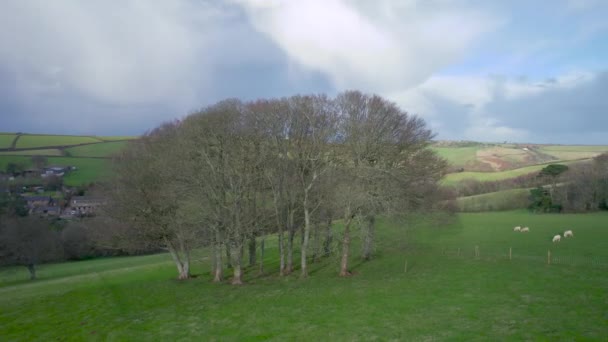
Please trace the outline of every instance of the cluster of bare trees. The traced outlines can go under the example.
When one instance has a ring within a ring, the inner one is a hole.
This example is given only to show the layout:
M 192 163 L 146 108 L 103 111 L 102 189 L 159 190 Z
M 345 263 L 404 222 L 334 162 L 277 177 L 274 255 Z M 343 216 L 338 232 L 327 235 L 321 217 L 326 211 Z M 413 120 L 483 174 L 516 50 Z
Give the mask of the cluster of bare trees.
M 559 178 L 556 177 L 551 188 L 551 197 L 552 202 L 560 206 L 560 209 L 567 212 L 582 212 L 602 210 L 608 210 L 608 154 L 605 153 L 595 158 L 592 162 L 573 165 L 560 175 Z
M 249 264 L 255 264 L 257 245 L 264 246 L 266 236 L 277 234 L 281 276 L 294 272 L 294 242 L 299 239 L 299 270 L 302 277 L 308 277 L 308 263 L 330 253 L 333 239 L 332 221 L 342 221 L 340 275 L 347 275 L 353 225 L 359 221 L 363 230 L 363 258 L 368 259 L 372 256 L 376 215 L 401 214 L 441 203 L 437 189 L 437 182 L 446 170 L 446 162 L 427 148 L 433 135 L 422 119 L 406 114 L 394 104 L 378 96 L 349 91 L 332 98 L 323 95 L 295 96 L 281 99 L 259 100 L 245 103 L 238 100 L 226 100 L 199 111 L 178 122 L 164 124 L 129 146 L 117 160 L 115 178 L 107 190 L 110 197 L 107 214 L 131 227 L 128 238 L 167 249 L 175 262 L 180 280 L 190 277 L 190 251 L 196 246 L 207 245 L 212 251 L 214 281 L 222 281 L 225 262 L 233 268 L 232 284 L 242 284 L 244 249 L 249 250 Z M 263 253 L 259 269 L 263 269 Z

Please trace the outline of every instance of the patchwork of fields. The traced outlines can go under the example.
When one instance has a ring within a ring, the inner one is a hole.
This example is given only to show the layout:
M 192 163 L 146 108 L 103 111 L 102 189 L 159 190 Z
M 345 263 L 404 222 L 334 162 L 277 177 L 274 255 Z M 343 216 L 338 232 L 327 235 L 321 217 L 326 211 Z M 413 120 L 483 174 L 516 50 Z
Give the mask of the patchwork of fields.
M 375 260 L 361 263 L 356 247 L 352 257 L 354 277 L 337 278 L 338 256 L 327 258 L 311 265 L 310 279 L 299 279 L 297 274 L 281 278 L 277 274 L 278 265 L 276 241 L 268 239 L 265 257 L 265 273 L 260 276 L 257 265 L 246 270 L 246 286 L 210 283 L 210 264 L 203 249 L 194 255 L 194 271 L 199 277 L 188 281 L 177 281 L 175 268 L 166 254 L 137 257 L 104 259 L 42 266 L 39 271 L 40 280 L 29 283 L 25 267 L 0 270 L 0 323 L 6 340 L 197 340 L 411 340 L 603 340 L 608 334 L 608 281 L 608 251 L 602 242 L 608 239 L 607 214 L 567 215 L 534 215 L 523 211 L 480 214 L 460 214 L 453 218 L 427 218 L 408 223 L 380 220 L 378 224 L 378 243 Z M 575 237 L 556 244 L 550 243 L 550 236 L 566 228 L 573 229 Z M 528 225 L 532 230 L 527 234 L 512 232 L 513 225 Z M 547 265 L 546 250 L 551 250 L 554 263 Z M 479 259 L 473 255 L 474 246 L 479 246 Z M 578 263 L 558 262 L 562 258 L 566 260 L 583 260 Z M 507 256 L 509 246 L 513 251 L 512 261 Z M 352 247 L 360 246 L 356 238 Z
M 126 146 L 127 142 L 136 137 L 107 137 L 77 136 L 10 134 L 0 134 L 0 170 L 5 170 L 9 163 L 14 163 L 30 169 L 33 165 L 32 156 L 43 156 L 47 158 L 48 165 L 75 166 L 76 170 L 65 176 L 64 183 L 71 186 L 76 186 L 101 180 L 109 174 L 110 166 L 109 161 L 112 156 Z M 14 148 L 10 147 L 16 142 Z

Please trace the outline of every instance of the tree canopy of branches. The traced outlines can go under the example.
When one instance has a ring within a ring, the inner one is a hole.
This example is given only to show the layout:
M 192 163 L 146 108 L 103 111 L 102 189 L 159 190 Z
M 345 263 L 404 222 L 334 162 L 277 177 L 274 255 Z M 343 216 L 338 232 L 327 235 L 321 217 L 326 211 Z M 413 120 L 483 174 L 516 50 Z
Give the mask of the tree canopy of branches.
M 365 231 L 363 259 L 371 259 L 373 252 L 374 223 L 376 215 L 399 214 L 432 207 L 437 201 L 437 183 L 447 168 L 447 163 L 428 148 L 433 135 L 422 119 L 404 112 L 393 103 L 375 95 L 369 95 L 356 91 L 346 91 L 333 99 L 321 94 L 246 102 L 234 99 L 223 101 L 192 114 L 181 121 L 163 125 L 130 145 L 116 161 L 116 177 L 107 188 L 109 213 L 132 228 L 139 239 L 168 250 L 175 261 L 179 279 L 189 278 L 190 248 L 203 245 L 211 246 L 215 281 L 223 281 L 223 249 L 233 268 L 232 284 L 241 284 L 243 251 L 246 243 L 255 257 L 256 239 L 269 234 L 278 235 L 281 276 L 293 272 L 294 235 L 300 232 L 300 277 L 308 277 L 308 263 L 319 256 L 321 228 L 326 238 L 324 245 L 325 254 L 330 253 L 332 219 L 342 219 L 346 227 L 342 235 L 341 275 L 348 275 L 350 231 L 356 217 Z M 257 260 L 250 255 L 250 264 Z

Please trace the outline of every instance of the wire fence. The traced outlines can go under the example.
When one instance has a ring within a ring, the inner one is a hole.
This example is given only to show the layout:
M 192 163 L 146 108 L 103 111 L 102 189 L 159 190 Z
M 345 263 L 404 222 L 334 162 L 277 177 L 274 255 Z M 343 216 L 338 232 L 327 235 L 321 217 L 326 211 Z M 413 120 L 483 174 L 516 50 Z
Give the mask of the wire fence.
M 597 256 L 584 256 L 562 255 L 555 251 L 549 249 L 542 255 L 532 255 L 520 252 L 510 247 L 506 247 L 504 250 L 498 251 L 494 249 L 485 249 L 481 246 L 456 247 L 447 247 L 442 249 L 442 255 L 449 258 L 457 258 L 478 260 L 495 261 L 500 260 L 515 261 L 535 263 L 542 263 L 550 265 L 564 265 L 580 267 L 586 267 L 602 269 L 608 269 L 608 258 Z

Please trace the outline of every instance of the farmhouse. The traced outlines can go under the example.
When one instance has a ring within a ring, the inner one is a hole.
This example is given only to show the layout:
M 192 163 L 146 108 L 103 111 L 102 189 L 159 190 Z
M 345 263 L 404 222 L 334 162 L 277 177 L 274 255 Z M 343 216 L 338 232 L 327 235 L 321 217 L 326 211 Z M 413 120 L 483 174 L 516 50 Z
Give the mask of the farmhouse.
M 41 173 L 41 176 L 44 177 L 52 176 L 61 177 L 63 176 L 72 169 L 70 166 L 48 166 L 50 167 L 45 167 Z
M 48 196 L 23 196 L 23 198 L 26 202 L 26 204 L 27 208 L 31 210 L 35 208 L 40 207 L 49 206 L 53 204 L 53 200 L 52 197 Z
M 93 197 L 83 196 L 74 196 L 70 202 L 70 210 L 76 215 L 85 215 L 94 214 L 97 208 L 106 202 L 102 199 Z

